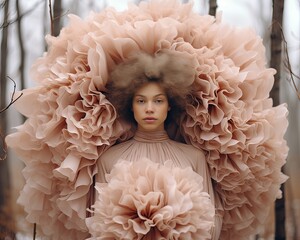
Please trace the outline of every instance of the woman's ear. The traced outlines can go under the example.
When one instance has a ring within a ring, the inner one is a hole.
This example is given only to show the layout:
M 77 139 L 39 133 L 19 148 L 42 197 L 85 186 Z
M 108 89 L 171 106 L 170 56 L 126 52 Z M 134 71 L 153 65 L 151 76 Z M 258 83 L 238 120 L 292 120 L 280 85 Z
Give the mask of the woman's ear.
M 172 110 L 171 109 L 170 105 L 168 108 L 168 111 Z

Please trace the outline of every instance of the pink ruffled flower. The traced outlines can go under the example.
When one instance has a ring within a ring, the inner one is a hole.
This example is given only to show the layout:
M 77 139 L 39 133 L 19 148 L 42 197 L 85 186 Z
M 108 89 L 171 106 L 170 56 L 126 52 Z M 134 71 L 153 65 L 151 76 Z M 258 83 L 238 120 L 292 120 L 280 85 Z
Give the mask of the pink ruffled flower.
M 211 202 L 208 193 L 203 192 L 202 177 L 194 172 L 191 168 L 182 169 L 177 167 L 173 167 L 170 161 L 165 163 L 165 165 L 160 165 L 147 159 L 142 159 L 136 162 L 121 161 L 115 165 L 111 173 L 107 176 L 108 184 L 97 184 L 98 197 L 93 207 L 94 216 L 87 220 L 87 225 L 92 235 L 92 239 L 180 239 L 209 239 L 211 229 L 214 223 L 214 207 Z

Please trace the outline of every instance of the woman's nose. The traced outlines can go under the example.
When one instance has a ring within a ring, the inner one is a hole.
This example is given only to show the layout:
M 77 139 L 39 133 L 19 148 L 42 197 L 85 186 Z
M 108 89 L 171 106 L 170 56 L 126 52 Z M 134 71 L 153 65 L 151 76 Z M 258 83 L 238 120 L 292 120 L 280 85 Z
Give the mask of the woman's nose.
M 154 105 L 150 102 L 149 101 L 146 105 L 146 111 L 147 113 L 152 112 L 154 111 L 153 106 Z

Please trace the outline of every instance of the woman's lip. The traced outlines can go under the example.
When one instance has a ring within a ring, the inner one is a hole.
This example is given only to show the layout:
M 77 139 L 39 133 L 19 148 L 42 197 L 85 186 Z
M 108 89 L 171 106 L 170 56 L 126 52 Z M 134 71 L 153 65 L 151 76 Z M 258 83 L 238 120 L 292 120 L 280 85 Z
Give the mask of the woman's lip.
M 150 117 L 146 117 L 148 118 L 144 118 L 144 120 L 156 120 L 156 118 Z
M 147 123 L 149 123 L 150 124 L 155 122 L 156 120 L 156 118 L 144 118 L 143 120 Z

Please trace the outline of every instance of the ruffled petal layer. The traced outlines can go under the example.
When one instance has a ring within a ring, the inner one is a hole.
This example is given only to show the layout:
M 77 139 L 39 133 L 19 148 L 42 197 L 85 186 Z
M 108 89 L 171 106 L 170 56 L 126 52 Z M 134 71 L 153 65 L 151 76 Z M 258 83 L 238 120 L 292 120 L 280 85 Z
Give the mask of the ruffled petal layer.
M 113 106 L 106 98 L 106 84 L 111 70 L 133 52 L 141 50 L 150 53 L 155 53 L 164 48 L 188 54 L 195 60 L 195 69 L 198 73 L 186 111 L 181 120 L 181 135 L 186 141 L 207 152 L 207 161 L 225 210 L 221 239 L 240 239 L 256 233 L 268 212 L 267 207 L 280 195 L 279 186 L 287 179 L 281 172 L 288 150 L 284 135 L 287 125 L 287 112 L 285 104 L 274 108 L 268 94 L 273 84 L 275 71 L 266 67 L 265 50 L 259 37 L 250 29 L 234 28 L 222 23 L 220 17 L 201 16 L 193 12 L 191 4 L 181 4 L 175 0 L 155 1 L 143 2 L 138 6 L 133 5 L 125 12 L 118 12 L 110 7 L 100 13 L 92 13 L 85 21 L 71 14 L 69 25 L 62 29 L 60 36 L 56 38 L 47 36 L 49 51 L 32 66 L 32 76 L 39 86 L 34 88 L 23 90 L 23 97 L 15 103 L 17 108 L 28 120 L 6 139 L 7 143 L 20 157 L 25 163 L 24 175 L 26 182 L 19 199 L 28 214 L 28 221 L 37 223 L 45 235 L 58 239 L 82 239 L 89 234 L 85 222 L 93 177 L 96 173 L 95 162 L 104 151 L 118 140 L 126 141 L 132 135 L 130 127 L 119 120 Z
M 121 161 L 115 165 L 110 174 L 106 176 L 108 184 L 97 184 L 98 197 L 93 207 L 93 217 L 87 219 L 87 225 L 92 236 L 90 239 L 197 239 L 210 239 L 210 232 L 214 222 L 215 209 L 210 200 L 208 193 L 203 191 L 202 177 L 196 173 L 190 168 L 183 169 L 178 167 L 173 167 L 170 161 L 165 163 L 165 165 L 160 165 L 147 159 L 141 159 L 135 162 Z

